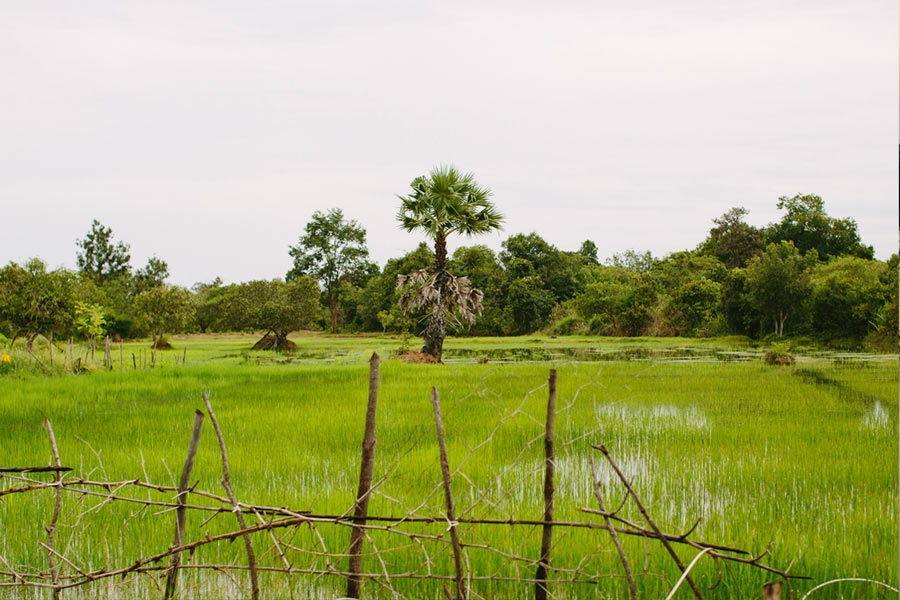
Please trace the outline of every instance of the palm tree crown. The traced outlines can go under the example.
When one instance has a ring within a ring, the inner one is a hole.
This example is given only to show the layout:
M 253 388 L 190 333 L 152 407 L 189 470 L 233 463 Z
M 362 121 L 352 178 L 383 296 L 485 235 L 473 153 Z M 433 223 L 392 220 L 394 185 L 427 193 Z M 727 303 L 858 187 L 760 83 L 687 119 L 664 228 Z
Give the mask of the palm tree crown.
M 491 191 L 475 182 L 473 173 L 463 173 L 451 166 L 441 166 L 433 169 L 429 175 L 417 177 L 411 184 L 413 192 L 406 196 L 399 196 L 401 204 L 397 217 L 405 231 L 421 230 L 437 242 L 443 242 L 450 233 L 458 233 L 470 236 L 501 228 L 504 218 L 490 200 Z

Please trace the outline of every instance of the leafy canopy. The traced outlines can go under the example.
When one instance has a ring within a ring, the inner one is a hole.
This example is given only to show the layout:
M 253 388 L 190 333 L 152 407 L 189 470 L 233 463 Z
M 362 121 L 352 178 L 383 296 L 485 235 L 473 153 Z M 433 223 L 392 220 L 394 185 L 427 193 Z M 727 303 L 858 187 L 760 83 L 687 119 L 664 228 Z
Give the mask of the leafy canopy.
M 125 275 L 130 271 L 130 263 L 129 245 L 122 242 L 113 243 L 113 234 L 111 228 L 103 226 L 96 218 L 92 223 L 90 230 L 84 239 L 77 240 L 77 246 L 81 249 L 77 254 L 77 264 L 80 270 L 101 284 L 110 279 Z
M 457 233 L 469 236 L 486 233 L 492 230 L 501 228 L 504 218 L 490 200 L 492 194 L 489 189 L 481 186 L 475 181 L 473 173 L 464 173 L 451 166 L 440 166 L 433 169 L 429 175 L 418 177 L 411 182 L 412 194 L 397 197 L 402 201 L 397 216 L 402 228 L 409 232 L 420 230 L 433 240 L 444 240 L 449 234 Z

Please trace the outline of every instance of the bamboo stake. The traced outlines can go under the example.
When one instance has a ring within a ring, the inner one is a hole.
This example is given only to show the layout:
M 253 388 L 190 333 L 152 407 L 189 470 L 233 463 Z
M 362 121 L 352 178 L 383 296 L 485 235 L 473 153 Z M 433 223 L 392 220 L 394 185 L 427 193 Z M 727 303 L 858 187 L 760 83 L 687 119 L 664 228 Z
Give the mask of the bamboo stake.
M 226 448 L 222 432 L 211 405 L 207 393 L 203 393 L 202 397 L 219 442 L 223 465 L 223 486 L 233 507 L 240 530 L 246 529 L 245 521 L 237 500 L 231 486 L 229 468 Z M 243 537 L 247 554 L 251 580 L 251 597 L 255 600 L 259 598 L 259 588 L 256 567 L 256 561 L 251 539 L 249 534 L 244 534 Z
M 173 547 L 179 547 L 183 544 L 186 515 L 186 511 L 184 506 L 189 484 L 190 476 L 199 442 L 203 419 L 203 413 L 196 409 L 192 434 L 186 459 L 179 483 L 177 497 L 178 507 L 176 511 L 176 527 Z M 163 599 L 168 600 L 174 596 L 177 581 L 177 577 L 180 560 L 180 551 L 172 554 Z
M 555 434 L 554 430 L 557 387 L 557 369 L 550 369 L 548 384 L 548 398 L 545 431 L 545 468 L 544 491 L 544 514 L 543 518 L 546 523 L 542 526 L 542 538 L 540 559 L 535 577 L 539 581 L 535 585 L 535 600 L 546 600 L 548 596 L 548 590 L 545 583 L 550 565 L 550 557 L 552 541 L 552 526 L 554 507 L 554 479 L 555 463 L 554 448 Z
M 53 333 L 51 330 L 49 337 L 49 365 L 52 369 L 53 365 Z
M 651 528 L 659 537 L 664 546 L 681 572 L 685 574 L 686 568 L 650 516 L 617 464 L 614 462 L 605 446 L 601 444 L 600 446 L 594 445 L 592 447 L 602 452 L 633 499 L 639 510 Z M 686 575 L 685 578 L 698 600 L 702 600 L 703 596 L 690 577 Z
M 440 401 L 437 387 L 432 387 L 432 402 L 440 453 L 440 459 L 450 533 L 454 554 L 456 590 L 456 600 L 465 600 L 466 594 L 464 583 L 464 575 L 461 560 L 461 548 L 457 531 L 457 523 L 455 519 L 455 510 L 452 495 L 450 473 L 443 426 L 440 409 Z
M 380 356 L 374 351 L 370 359 L 369 390 L 360 471 L 359 484 L 354 511 L 354 521 L 361 525 L 365 524 L 371 492 L 374 463 L 377 440 L 375 428 L 379 380 Z M 364 531 L 362 527 L 354 527 L 351 534 L 348 564 L 347 596 L 351 598 L 360 598 L 361 579 L 356 575 L 361 572 L 362 564 L 362 558 L 361 554 L 364 542 Z
M 59 583 L 59 574 L 55 562 L 54 556 L 55 552 L 54 548 L 56 528 L 61 508 L 62 496 L 62 487 L 57 485 L 57 492 L 55 506 L 50 525 L 47 529 L 48 537 L 47 545 L 48 547 L 48 559 L 50 568 L 52 584 L 55 586 Z M 61 466 L 58 449 L 53 430 L 50 421 L 45 417 L 43 423 L 48 433 L 55 466 L 58 470 Z M 54 482 L 58 483 L 62 477 L 62 471 L 57 471 Z M 53 597 L 58 598 L 60 594 L 60 588 L 55 588 L 53 592 Z

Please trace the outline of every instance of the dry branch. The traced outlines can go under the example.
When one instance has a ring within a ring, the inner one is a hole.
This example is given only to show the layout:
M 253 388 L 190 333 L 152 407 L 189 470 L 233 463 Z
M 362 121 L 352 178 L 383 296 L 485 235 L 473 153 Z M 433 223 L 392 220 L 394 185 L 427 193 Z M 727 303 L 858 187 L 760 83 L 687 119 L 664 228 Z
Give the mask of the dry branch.
M 178 505 L 176 512 L 176 527 L 173 547 L 177 548 L 183 544 L 186 516 L 186 511 L 184 507 L 186 494 L 202 428 L 203 413 L 196 409 L 192 434 L 186 459 L 179 482 L 177 499 Z M 180 552 L 175 551 L 171 553 L 170 570 L 167 577 L 164 599 L 169 600 L 174 595 L 177 582 L 178 567 L 180 562 Z
M 202 397 L 219 442 L 223 465 L 223 476 L 222 483 L 232 505 L 240 529 L 245 529 L 246 525 L 237 500 L 231 486 L 229 467 L 226 448 L 222 432 L 208 397 L 208 393 L 203 393 Z M 255 600 L 259 598 L 259 588 L 256 567 L 256 563 L 252 543 L 249 534 L 243 536 L 251 579 L 251 597 Z

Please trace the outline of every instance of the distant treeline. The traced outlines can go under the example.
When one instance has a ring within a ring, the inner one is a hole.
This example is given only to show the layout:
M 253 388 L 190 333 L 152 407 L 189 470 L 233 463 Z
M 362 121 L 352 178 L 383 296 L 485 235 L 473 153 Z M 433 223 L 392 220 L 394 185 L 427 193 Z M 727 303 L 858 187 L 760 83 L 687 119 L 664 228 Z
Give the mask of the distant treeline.
M 819 196 L 781 197 L 782 220 L 763 228 L 745 222 L 746 210 L 736 207 L 715 219 L 707 237 L 695 248 L 659 258 L 632 249 L 600 261 L 595 243 L 586 239 L 576 251 L 559 250 L 536 233 L 510 235 L 497 253 L 482 245 L 459 247 L 450 257 L 449 272 L 466 277 L 484 294 L 482 316 L 460 333 L 475 335 L 518 335 L 541 331 L 556 335 L 671 336 L 745 335 L 756 339 L 781 336 L 806 337 L 846 347 L 896 348 L 898 325 L 898 255 L 886 261 L 874 260 L 872 247 L 861 242 L 854 219 L 829 217 Z M 221 332 L 268 328 L 278 333 L 308 327 L 356 332 L 420 332 L 424 314 L 407 315 L 400 309 L 397 276 L 432 267 L 436 255 L 425 243 L 403 256 L 388 260 L 383 270 L 366 259 L 365 231 L 352 220 L 356 257 L 351 268 L 331 271 L 332 280 L 310 267 L 318 230 L 309 225 L 300 245 L 290 250 L 296 264 L 284 281 L 223 285 L 219 279 L 186 289 L 166 284 L 168 265 L 154 256 L 144 268 L 132 270 L 127 245 L 112 242 L 112 232 L 95 221 L 86 239 L 78 241 L 78 271 L 48 271 L 37 259 L 23 266 L 10 263 L 0 271 L 0 323 L 7 336 L 65 335 L 107 333 L 127 338 L 166 332 Z M 328 212 L 335 225 L 346 224 L 340 211 Z M 319 225 L 326 224 L 326 216 L 318 213 Z M 91 330 L 91 318 L 102 323 Z

